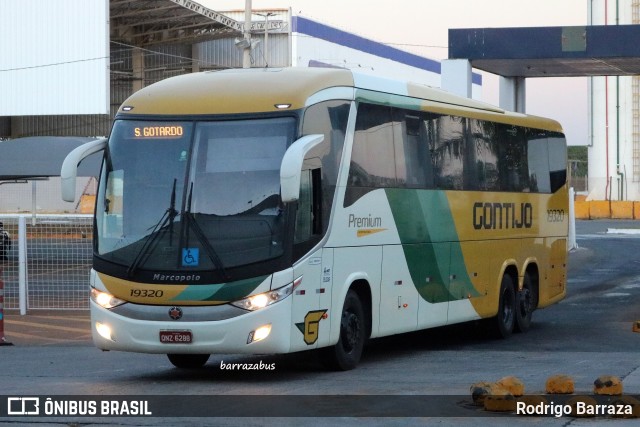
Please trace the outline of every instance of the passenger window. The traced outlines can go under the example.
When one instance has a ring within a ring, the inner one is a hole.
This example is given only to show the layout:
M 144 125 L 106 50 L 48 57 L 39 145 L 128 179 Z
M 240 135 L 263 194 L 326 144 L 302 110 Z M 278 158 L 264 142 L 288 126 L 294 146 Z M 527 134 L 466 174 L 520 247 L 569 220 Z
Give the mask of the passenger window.
M 434 174 L 430 149 L 427 142 L 427 127 L 426 114 L 417 111 L 405 110 L 394 110 L 394 134 L 396 169 L 398 187 L 405 188 L 419 188 L 423 189 L 434 188 Z
M 472 187 L 477 190 L 494 191 L 500 191 L 500 185 L 497 164 L 497 156 L 494 136 L 495 134 L 495 124 L 492 122 L 470 119 L 470 129 L 472 142 L 475 156 L 474 160 L 476 165 L 475 174 L 476 184 Z M 469 176 L 472 180 L 475 176 Z
M 477 191 L 555 192 L 566 183 L 566 143 L 563 134 L 503 123 L 367 104 L 359 104 L 352 156 L 344 206 L 348 206 L 375 188 L 408 188 Z
M 464 141 L 463 132 L 463 125 L 464 121 L 461 117 L 447 116 L 439 116 L 434 123 L 434 128 L 435 136 L 433 157 L 436 176 L 436 187 L 440 189 L 451 190 L 455 189 L 459 190 L 463 189 L 463 145 Z
M 525 128 L 520 127 L 507 124 L 496 124 L 496 140 L 498 163 L 498 167 L 500 178 L 500 189 L 503 191 L 530 191 L 527 151 L 527 147 L 525 143 Z
M 395 157 L 393 139 L 393 127 L 390 107 L 368 104 L 361 104 L 358 108 L 352 154 L 345 201 L 345 206 L 348 206 L 367 193 L 377 188 L 392 187 L 396 185 Z
M 550 179 L 551 192 L 555 192 L 565 185 L 567 172 L 566 171 L 567 164 L 566 147 L 566 141 L 563 135 L 558 133 L 549 134 L 548 142 Z
M 342 156 L 347 124 L 351 102 L 339 100 L 333 100 L 312 105 L 305 111 L 302 129 L 302 135 L 321 134 L 325 136 L 323 142 L 309 153 L 308 157 L 313 158 L 321 163 L 321 191 L 322 195 L 321 208 L 323 233 L 327 230 L 333 203 Z
M 547 136 L 544 131 L 532 131 L 528 134 L 527 149 L 527 157 L 528 157 L 530 184 L 533 191 L 545 193 L 551 192 L 550 176 L 549 169 L 548 142 Z

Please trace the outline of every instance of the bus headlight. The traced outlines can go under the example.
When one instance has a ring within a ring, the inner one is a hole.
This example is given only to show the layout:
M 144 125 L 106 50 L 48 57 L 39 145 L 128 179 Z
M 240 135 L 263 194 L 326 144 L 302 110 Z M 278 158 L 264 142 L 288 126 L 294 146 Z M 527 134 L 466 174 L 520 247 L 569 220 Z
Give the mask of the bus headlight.
M 302 281 L 302 276 L 291 283 L 278 289 L 255 295 L 236 301 L 230 303 L 233 305 L 246 310 L 253 311 L 266 307 L 282 300 L 292 294 L 294 289 L 299 286 Z
M 102 307 L 108 309 L 112 308 L 125 303 L 126 301 L 119 299 L 108 293 L 100 291 L 92 287 L 91 292 L 91 300 Z

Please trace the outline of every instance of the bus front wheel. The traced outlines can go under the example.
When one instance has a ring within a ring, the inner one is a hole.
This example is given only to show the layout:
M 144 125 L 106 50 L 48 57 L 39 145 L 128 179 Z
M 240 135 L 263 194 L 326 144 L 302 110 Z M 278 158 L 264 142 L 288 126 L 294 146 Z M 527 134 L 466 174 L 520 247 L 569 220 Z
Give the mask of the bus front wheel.
M 324 362 L 332 369 L 344 371 L 354 369 L 360 361 L 366 338 L 366 327 L 364 311 L 361 301 L 357 293 L 353 290 L 349 290 L 345 299 L 341 315 L 340 334 L 338 342 L 335 346 L 327 348 L 323 356 Z
M 185 369 L 195 369 L 200 368 L 205 365 L 208 360 L 210 356 L 209 354 L 168 354 L 167 356 L 169 360 L 175 367 Z

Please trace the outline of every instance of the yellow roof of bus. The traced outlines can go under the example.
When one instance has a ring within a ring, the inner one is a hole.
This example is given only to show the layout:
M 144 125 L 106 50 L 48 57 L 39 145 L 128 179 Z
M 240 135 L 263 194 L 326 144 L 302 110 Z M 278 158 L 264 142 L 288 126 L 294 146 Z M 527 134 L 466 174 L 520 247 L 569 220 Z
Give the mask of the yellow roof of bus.
M 561 132 L 561 126 L 553 120 L 507 112 L 497 107 L 471 99 L 463 98 L 435 88 L 414 83 L 406 83 L 354 73 L 348 69 L 294 67 L 290 68 L 271 68 L 235 69 L 187 74 L 163 80 L 137 91 L 125 101 L 119 111 L 119 115 L 203 115 L 261 113 L 277 111 L 276 104 L 290 104 L 292 110 L 303 108 L 308 98 L 324 89 L 339 87 L 355 88 L 410 97 L 419 104 L 421 110 L 471 117 Z M 131 109 L 123 110 L 125 106 Z

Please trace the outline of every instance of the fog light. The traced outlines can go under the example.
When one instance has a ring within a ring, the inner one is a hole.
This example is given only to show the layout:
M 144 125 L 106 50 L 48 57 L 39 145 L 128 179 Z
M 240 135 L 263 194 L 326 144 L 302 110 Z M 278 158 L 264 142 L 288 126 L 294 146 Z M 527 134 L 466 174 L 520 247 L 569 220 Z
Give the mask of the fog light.
M 266 325 L 262 326 L 261 327 L 249 333 L 247 344 L 249 344 L 253 342 L 257 342 L 263 340 L 269 336 L 271 329 L 271 324 Z
M 96 330 L 100 336 L 108 340 L 113 341 L 111 334 L 111 329 L 108 325 L 100 323 L 101 322 L 96 322 L 95 326 Z

